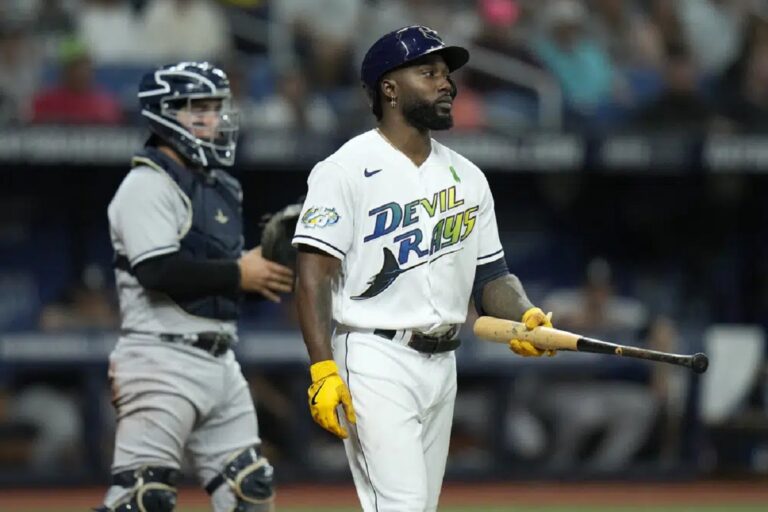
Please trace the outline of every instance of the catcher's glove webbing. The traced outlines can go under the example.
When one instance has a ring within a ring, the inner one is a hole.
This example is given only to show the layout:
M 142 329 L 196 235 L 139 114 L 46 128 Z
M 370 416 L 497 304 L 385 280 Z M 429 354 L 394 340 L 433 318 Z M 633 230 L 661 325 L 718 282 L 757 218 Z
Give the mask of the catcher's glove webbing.
M 275 213 L 266 215 L 262 220 L 262 227 L 261 244 L 263 257 L 291 268 L 295 271 L 297 252 L 291 243 L 299 216 L 300 216 L 303 203 L 299 202 L 286 206 Z

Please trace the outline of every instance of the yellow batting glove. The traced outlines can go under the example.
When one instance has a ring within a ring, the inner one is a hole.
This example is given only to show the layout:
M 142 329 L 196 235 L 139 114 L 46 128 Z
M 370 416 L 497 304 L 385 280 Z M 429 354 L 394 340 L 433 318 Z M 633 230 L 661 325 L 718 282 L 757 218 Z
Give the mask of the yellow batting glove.
M 548 327 L 552 327 L 551 319 L 552 313 L 545 314 L 539 307 L 532 307 L 525 312 L 521 321 L 530 330 L 541 326 Z M 553 356 L 556 354 L 556 350 L 543 350 L 539 349 L 529 342 L 523 340 L 513 339 L 509 341 L 510 349 L 517 354 L 526 357 L 538 357 L 542 355 Z
M 354 424 L 356 420 L 349 390 L 341 378 L 336 363 L 330 359 L 313 364 L 310 368 L 312 383 L 308 390 L 310 412 L 314 421 L 322 427 L 340 438 L 348 438 L 348 432 L 341 426 L 336 409 L 341 403 L 349 423 Z

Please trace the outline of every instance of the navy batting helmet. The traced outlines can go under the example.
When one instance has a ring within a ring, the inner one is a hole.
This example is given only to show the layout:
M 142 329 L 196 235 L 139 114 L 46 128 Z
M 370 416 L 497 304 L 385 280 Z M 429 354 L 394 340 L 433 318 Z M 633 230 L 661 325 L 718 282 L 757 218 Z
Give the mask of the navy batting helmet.
M 234 162 L 238 128 L 238 115 L 232 106 L 229 82 L 225 72 L 207 62 L 182 62 L 177 64 L 163 66 L 144 75 L 140 83 L 138 95 L 142 109 L 141 114 L 148 119 L 151 131 L 192 162 L 203 167 L 217 164 L 231 166 Z M 209 134 L 201 135 L 204 123 L 203 116 L 211 113 L 198 113 L 193 104 L 194 100 L 221 100 L 221 105 L 216 110 L 215 120 Z
M 399 29 L 384 35 L 373 44 L 367 52 L 363 60 L 361 68 L 361 79 L 364 85 L 371 91 L 375 91 L 379 81 L 385 73 L 397 68 L 426 55 L 436 53 L 442 56 L 451 72 L 463 66 L 469 59 L 469 53 L 465 48 L 457 46 L 446 46 L 436 31 L 427 27 L 419 25 L 414 25 Z

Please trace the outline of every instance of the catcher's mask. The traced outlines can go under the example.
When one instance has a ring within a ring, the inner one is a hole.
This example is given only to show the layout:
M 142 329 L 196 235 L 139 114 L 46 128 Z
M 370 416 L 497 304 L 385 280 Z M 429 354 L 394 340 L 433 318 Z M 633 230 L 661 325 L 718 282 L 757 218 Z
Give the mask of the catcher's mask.
M 237 136 L 239 129 L 239 114 L 233 106 L 228 78 L 222 70 L 208 63 L 183 62 L 178 64 L 165 66 L 146 74 L 141 81 L 138 95 L 142 109 L 141 114 L 148 119 L 150 128 L 158 137 L 169 144 L 191 162 L 205 168 L 216 165 L 229 166 L 234 164 Z

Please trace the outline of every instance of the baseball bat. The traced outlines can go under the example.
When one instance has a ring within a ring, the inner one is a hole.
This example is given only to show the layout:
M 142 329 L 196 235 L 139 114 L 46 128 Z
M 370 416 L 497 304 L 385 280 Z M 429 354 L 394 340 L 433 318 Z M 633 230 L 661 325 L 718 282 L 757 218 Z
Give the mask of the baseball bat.
M 617 344 L 581 336 L 567 331 L 544 327 L 538 327 L 532 330 L 528 330 L 523 323 L 487 316 L 481 316 L 475 321 L 473 329 L 476 336 L 483 339 L 500 343 L 507 343 L 512 339 L 524 340 L 529 342 L 539 349 L 548 349 L 609 354 L 625 357 L 629 357 L 689 367 L 696 373 L 702 373 L 706 371 L 709 363 L 707 355 L 703 353 L 698 353 L 691 355 L 682 355 Z

